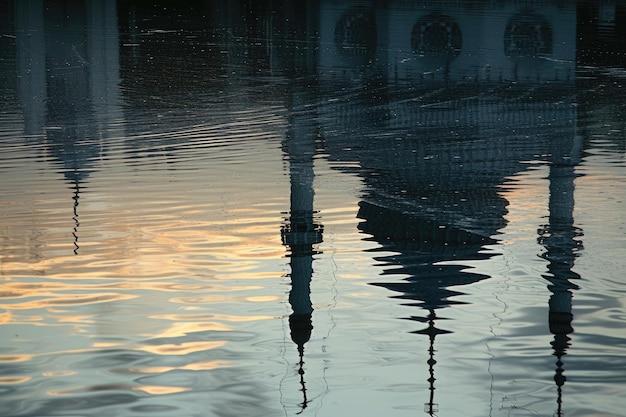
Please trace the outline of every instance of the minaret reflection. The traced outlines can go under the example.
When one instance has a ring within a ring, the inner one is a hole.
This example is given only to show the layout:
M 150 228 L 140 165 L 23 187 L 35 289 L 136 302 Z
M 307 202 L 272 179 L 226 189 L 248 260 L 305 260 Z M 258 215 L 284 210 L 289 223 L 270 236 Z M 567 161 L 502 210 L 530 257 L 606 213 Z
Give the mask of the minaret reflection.
M 290 127 L 283 145 L 285 154 L 288 161 L 291 188 L 290 193 L 290 210 L 281 231 L 282 241 L 289 249 L 291 289 L 289 295 L 289 302 L 293 312 L 289 317 L 289 324 L 292 341 L 297 345 L 299 356 L 299 373 L 303 400 L 300 405 L 302 411 L 307 407 L 308 401 L 304 376 L 304 346 L 310 338 L 313 327 L 312 322 L 313 309 L 310 294 L 310 287 L 313 271 L 313 256 L 317 253 L 314 246 L 322 242 L 323 226 L 319 223 L 313 208 L 314 196 L 313 182 L 314 178 L 313 162 L 318 134 L 313 116 L 307 112 L 295 111 L 302 108 L 302 96 L 297 91 L 292 95 Z
M 580 275 L 572 271 L 578 252 L 582 247 L 582 243 L 578 238 L 582 235 L 582 231 L 574 226 L 574 184 L 576 176 L 575 168 L 581 151 L 579 138 L 575 138 L 572 144 L 554 144 L 549 175 L 549 223 L 538 230 L 539 236 L 538 241 L 547 249 L 542 255 L 549 263 L 547 267 L 548 273 L 543 276 L 549 282 L 548 287 L 551 293 L 549 301 L 549 330 L 555 336 L 551 343 L 556 359 L 556 369 L 554 378 L 557 388 L 557 410 L 555 415 L 559 417 L 564 415 L 562 404 L 563 387 L 566 381 L 563 358 L 566 354 L 570 344 L 570 335 L 573 331 L 572 323 L 573 319 L 572 306 L 573 290 L 580 288 L 572 281 L 580 279 Z
M 27 0 L 16 3 L 15 13 L 18 65 L 19 95 L 25 123 L 24 130 L 42 142 L 44 148 L 58 167 L 72 191 L 73 208 L 72 213 L 74 254 L 78 253 L 79 204 L 80 194 L 103 151 L 103 140 L 112 134 L 112 126 L 119 125 L 119 55 L 117 22 L 115 0 L 73 1 L 63 1 L 44 4 L 41 0 Z

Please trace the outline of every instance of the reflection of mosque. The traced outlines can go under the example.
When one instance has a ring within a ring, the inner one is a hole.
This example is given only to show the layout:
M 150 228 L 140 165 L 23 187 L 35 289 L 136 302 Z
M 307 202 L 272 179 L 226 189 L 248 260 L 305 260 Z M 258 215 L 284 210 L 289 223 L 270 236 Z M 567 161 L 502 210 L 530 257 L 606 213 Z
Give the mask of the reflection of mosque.
M 563 361 L 572 328 L 572 278 L 578 277 L 571 270 L 578 245 L 572 219 L 574 170 L 581 151 L 576 132 L 575 89 L 576 5 L 548 2 L 534 8 L 521 8 L 514 2 L 500 2 L 497 14 L 472 8 L 437 6 L 419 2 L 381 8 L 376 2 L 362 3 L 356 8 L 345 2 L 321 10 L 321 45 L 333 45 L 319 55 L 320 78 L 352 88 L 354 93 L 344 100 L 340 97 L 324 108 L 322 132 L 331 160 L 357 162 L 354 172 L 363 178 L 365 186 L 358 216 L 364 220 L 359 227 L 382 245 L 381 249 L 395 254 L 377 258 L 385 267 L 384 276 L 399 276 L 401 281 L 387 279 L 374 283 L 400 294 L 394 297 L 424 309 L 428 313 L 410 318 L 427 325 L 416 333 L 428 335 L 429 397 L 424 410 L 431 415 L 437 412 L 435 397 L 435 337 L 453 331 L 438 328 L 438 310 L 460 302 L 453 298 L 463 293 L 451 289 L 487 278 L 445 261 L 485 259 L 482 249 L 506 226 L 506 200 L 497 192 L 506 179 L 527 168 L 527 161 L 550 163 L 550 222 L 540 233 L 549 264 L 546 276 L 552 296 L 549 303 L 549 328 L 554 335 L 553 350 L 557 358 L 555 380 L 558 389 L 557 414 L 562 416 Z
M 39 137 L 73 191 L 74 253 L 78 253 L 78 207 L 81 190 L 102 154 L 103 139 L 107 137 L 107 130 L 115 111 L 118 77 L 117 21 L 114 1 L 62 2 L 46 3 L 45 9 L 42 1 L 16 1 L 15 20 L 17 43 L 19 94 L 25 122 L 25 133 Z
M 241 7 L 268 6 L 268 1 L 222 2 L 230 16 L 213 16 L 216 24 L 241 25 L 226 45 L 226 61 L 220 71 L 260 67 L 270 74 L 277 68 L 286 72 L 301 70 L 322 80 L 307 90 L 320 90 L 333 100 L 310 99 L 295 91 L 291 109 L 300 109 L 309 101 L 319 104 L 320 126 L 309 125 L 294 117 L 284 146 L 291 180 L 291 208 L 282 231 L 283 243 L 290 249 L 291 285 L 289 299 L 293 312 L 289 320 L 292 339 L 297 344 L 304 407 L 308 404 L 304 384 L 304 346 L 311 335 L 313 310 L 310 295 L 314 246 L 322 241 L 322 230 L 313 211 L 313 159 L 316 137 L 323 136 L 329 159 L 359 163 L 355 171 L 365 183 L 359 214 L 362 230 L 398 255 L 379 258 L 386 266 L 384 282 L 373 283 L 396 293 L 398 299 L 426 310 L 410 319 L 426 324 L 418 333 L 428 335 L 430 344 L 428 354 L 430 394 L 426 412 L 435 413 L 435 369 L 434 344 L 436 336 L 451 331 L 438 328 L 441 310 L 458 302 L 459 288 L 489 277 L 464 271 L 460 266 L 438 264 L 442 261 L 484 259 L 483 249 L 505 225 L 506 201 L 497 191 L 506 178 L 526 169 L 521 162 L 541 160 L 550 164 L 550 219 L 539 236 L 549 263 L 546 278 L 551 293 L 549 321 L 557 367 L 555 378 L 559 391 L 559 415 L 564 378 L 562 358 L 568 347 L 572 318 L 573 264 L 578 246 L 572 216 L 576 156 L 580 152 L 576 139 L 576 112 L 573 106 L 577 24 L 581 19 L 576 6 L 567 2 L 528 2 L 500 1 L 488 6 L 497 10 L 465 7 L 463 2 L 431 8 L 433 2 L 363 1 L 291 3 L 282 17 L 290 17 L 290 25 L 278 26 L 281 15 L 266 12 L 266 19 L 241 14 Z M 44 142 L 74 190 L 75 210 L 82 185 L 95 169 L 117 97 L 118 69 L 118 41 L 114 1 L 72 2 L 71 22 L 54 12 L 63 2 L 50 3 L 51 13 L 43 14 L 41 1 L 17 1 L 16 26 L 21 99 L 27 133 L 39 134 L 45 129 Z M 616 30 L 610 23 L 624 18 L 624 5 L 607 1 L 591 12 L 601 16 L 598 31 Z M 179 76 L 165 65 L 160 77 Z M 134 89 L 141 100 L 149 89 Z M 76 30 L 64 31 L 62 25 L 75 25 Z
M 462 2 L 434 7 L 428 2 L 323 1 L 300 28 L 299 60 L 285 53 L 278 40 L 286 31 L 263 19 L 245 27 L 259 49 L 247 51 L 268 72 L 306 68 L 321 80 L 315 88 L 332 100 L 319 100 L 320 132 L 331 160 L 357 163 L 344 165 L 363 178 L 365 186 L 359 212 L 360 228 L 397 255 L 378 258 L 386 267 L 384 275 L 405 278 L 375 283 L 400 294 L 395 297 L 427 310 L 427 314 L 410 317 L 427 325 L 416 333 L 428 335 L 429 397 L 425 412 L 435 414 L 435 336 L 453 331 L 437 328 L 438 310 L 459 302 L 457 287 L 488 278 L 441 261 L 485 259 L 482 249 L 505 227 L 506 201 L 497 191 L 507 178 L 527 168 L 530 162 L 550 164 L 550 222 L 539 234 L 549 264 L 547 278 L 552 295 L 549 304 L 549 320 L 557 362 L 558 414 L 562 414 L 563 361 L 571 329 L 572 263 L 578 246 L 572 220 L 574 169 L 580 150 L 576 137 L 575 82 L 577 5 L 561 2 L 543 2 L 534 7 L 516 2 L 497 2 L 498 13 Z M 311 331 L 310 279 L 313 245 L 322 239 L 312 213 L 311 165 L 312 144 L 307 149 L 295 133 L 288 151 L 292 184 L 292 211 L 283 232 L 283 242 L 291 248 L 292 288 L 290 300 L 294 313 L 290 320 L 291 334 L 301 353 Z M 319 28 L 319 40 L 310 35 L 310 27 Z M 306 208 L 293 210 L 309 198 Z

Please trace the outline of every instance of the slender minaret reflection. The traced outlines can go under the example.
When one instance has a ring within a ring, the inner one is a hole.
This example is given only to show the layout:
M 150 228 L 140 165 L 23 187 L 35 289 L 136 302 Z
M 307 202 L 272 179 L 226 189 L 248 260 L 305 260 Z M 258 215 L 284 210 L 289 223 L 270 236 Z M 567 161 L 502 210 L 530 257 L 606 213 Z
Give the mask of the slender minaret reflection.
M 18 90 L 24 117 L 24 129 L 26 134 L 36 134 L 33 140 L 39 140 L 72 191 L 73 209 L 72 208 L 74 254 L 78 254 L 78 230 L 80 225 L 78 211 L 80 194 L 102 156 L 107 138 L 118 134 L 121 117 L 119 90 L 119 53 L 116 5 L 115 0 L 99 0 L 44 3 L 40 0 L 25 0 L 18 3 L 15 9 L 15 20 L 18 63 Z
M 318 223 L 313 208 L 314 195 L 313 184 L 314 176 L 313 163 L 317 134 L 317 130 L 312 122 L 312 115 L 307 113 L 295 115 L 292 113 L 289 133 L 284 143 L 284 151 L 288 160 L 291 189 L 290 200 L 290 211 L 281 230 L 282 242 L 290 249 L 291 289 L 289 295 L 289 302 L 293 312 L 289 318 L 289 322 L 291 338 L 297 346 L 299 357 L 299 371 L 302 395 L 301 412 L 307 407 L 308 401 L 304 376 L 304 346 L 310 338 L 313 327 L 312 322 L 313 309 L 310 294 L 310 285 L 313 272 L 312 264 L 316 245 L 322 242 L 323 226 Z M 300 108 L 298 94 L 294 94 L 292 108 Z
M 578 162 L 580 151 L 578 139 L 574 139 L 573 147 L 554 149 L 549 174 L 549 223 L 539 230 L 539 242 L 545 247 L 546 251 L 542 256 L 549 262 L 547 267 L 548 273 L 543 277 L 549 281 L 548 288 L 551 293 L 549 301 L 549 330 L 555 336 L 551 343 L 554 355 L 557 359 L 554 380 L 557 387 L 557 410 L 554 416 L 563 417 L 563 388 L 566 381 L 563 358 L 566 354 L 570 344 L 570 335 L 573 331 L 572 323 L 573 319 L 572 306 L 573 290 L 580 288 L 572 281 L 580 279 L 580 275 L 572 271 L 578 252 L 582 247 L 581 242 L 577 238 L 582 235 L 581 231 L 574 226 L 574 182 L 576 177 L 575 166 Z
M 434 392 L 435 394 L 435 371 L 434 367 L 437 362 L 435 359 L 435 354 L 436 350 L 434 344 L 436 335 L 450 333 L 449 331 L 438 329 L 435 324 L 437 318 L 435 310 L 431 308 L 428 317 L 428 328 L 415 333 L 428 335 L 429 339 L 428 359 L 427 361 L 429 374 L 429 378 L 427 380 L 429 384 L 429 401 L 424 406 L 424 411 L 431 416 L 435 416 L 438 411 L 439 406 L 435 401 Z

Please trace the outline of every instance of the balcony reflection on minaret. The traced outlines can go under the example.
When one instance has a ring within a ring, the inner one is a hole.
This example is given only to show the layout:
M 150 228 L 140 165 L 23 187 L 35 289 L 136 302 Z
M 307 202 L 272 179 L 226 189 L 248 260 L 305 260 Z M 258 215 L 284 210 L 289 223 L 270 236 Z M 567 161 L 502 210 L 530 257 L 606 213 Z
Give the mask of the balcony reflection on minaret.
M 312 115 L 306 112 L 302 113 L 293 111 L 297 107 L 299 96 L 295 93 L 293 99 L 289 132 L 284 143 L 284 151 L 289 164 L 289 171 L 291 188 L 290 199 L 290 210 L 281 231 L 282 243 L 289 248 L 291 289 L 289 295 L 289 302 L 293 311 L 289 318 L 289 323 L 291 338 L 297 346 L 299 357 L 299 373 L 303 400 L 300 406 L 303 411 L 308 403 L 304 377 L 304 345 L 310 338 L 313 327 L 312 322 L 313 309 L 310 294 L 310 287 L 313 271 L 313 256 L 316 252 L 314 246 L 322 242 L 322 226 L 317 222 L 313 207 L 314 195 L 313 182 L 314 178 L 313 159 L 317 134 Z

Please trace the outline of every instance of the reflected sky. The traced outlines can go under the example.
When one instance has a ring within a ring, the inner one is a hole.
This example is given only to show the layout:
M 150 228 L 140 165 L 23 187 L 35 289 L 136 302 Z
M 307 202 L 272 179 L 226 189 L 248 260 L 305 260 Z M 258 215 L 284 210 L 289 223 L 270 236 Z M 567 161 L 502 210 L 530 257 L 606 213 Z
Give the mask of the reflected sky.
M 0 39 L 0 210 L 0 340 L 0 402 L 7 415 L 323 415 L 497 415 L 620 416 L 624 382 L 623 283 L 625 174 L 624 34 L 626 7 L 623 2 L 464 2 L 434 5 L 427 2 L 193 2 L 37 1 L 3 2 Z

